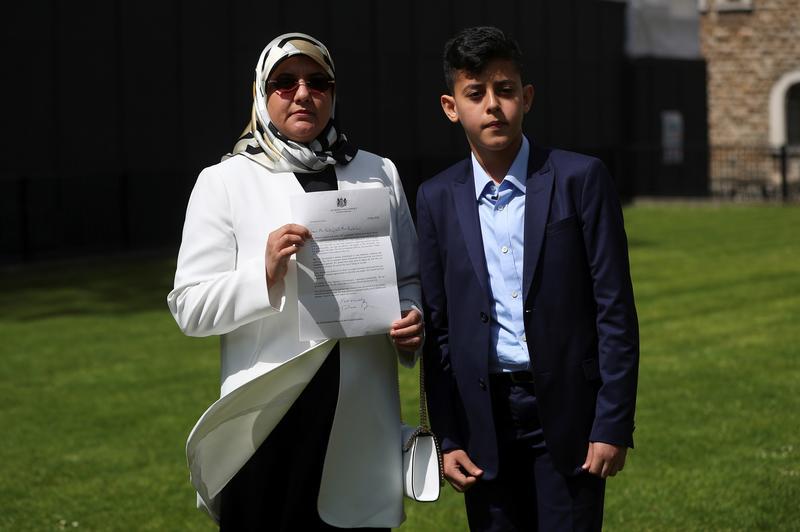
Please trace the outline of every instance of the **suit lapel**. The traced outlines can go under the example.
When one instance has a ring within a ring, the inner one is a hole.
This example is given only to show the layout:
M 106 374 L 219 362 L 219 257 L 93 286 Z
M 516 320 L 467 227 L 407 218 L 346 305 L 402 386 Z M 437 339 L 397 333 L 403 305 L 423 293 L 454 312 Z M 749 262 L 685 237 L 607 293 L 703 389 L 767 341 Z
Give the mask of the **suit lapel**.
M 462 175 L 454 181 L 452 186 L 456 212 L 470 259 L 477 278 L 485 294 L 489 294 L 488 285 L 488 274 L 482 240 L 478 209 L 475 193 L 474 178 L 472 170 L 471 159 L 467 159 Z
M 529 156 L 528 177 L 526 185 L 524 236 L 523 292 L 525 298 L 527 299 L 539 260 L 550 208 L 554 177 L 554 171 L 547 156 L 547 151 L 531 145 L 531 152 Z

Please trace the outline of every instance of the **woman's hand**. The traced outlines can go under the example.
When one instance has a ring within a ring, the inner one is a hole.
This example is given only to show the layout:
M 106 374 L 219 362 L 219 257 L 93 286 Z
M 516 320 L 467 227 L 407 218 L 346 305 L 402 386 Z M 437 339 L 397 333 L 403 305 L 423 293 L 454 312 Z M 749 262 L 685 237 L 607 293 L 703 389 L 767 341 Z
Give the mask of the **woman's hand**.
M 273 287 L 277 283 L 283 280 L 288 269 L 288 262 L 291 255 L 297 252 L 307 239 L 311 238 L 311 234 L 307 228 L 301 225 L 295 224 L 286 224 L 269 234 L 266 247 L 265 254 L 267 285 L 268 289 Z
M 419 311 L 415 309 L 402 311 L 402 318 L 394 322 L 389 333 L 397 348 L 404 351 L 415 352 L 422 344 L 423 325 L 421 315 Z

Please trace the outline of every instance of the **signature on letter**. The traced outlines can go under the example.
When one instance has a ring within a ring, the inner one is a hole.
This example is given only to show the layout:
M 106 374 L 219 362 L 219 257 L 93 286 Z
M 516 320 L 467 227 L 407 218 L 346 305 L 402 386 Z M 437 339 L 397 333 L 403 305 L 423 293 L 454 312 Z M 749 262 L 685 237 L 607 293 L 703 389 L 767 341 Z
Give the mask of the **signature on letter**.
M 365 311 L 370 307 L 367 301 L 364 297 L 355 298 L 342 300 L 341 310 L 358 310 Z

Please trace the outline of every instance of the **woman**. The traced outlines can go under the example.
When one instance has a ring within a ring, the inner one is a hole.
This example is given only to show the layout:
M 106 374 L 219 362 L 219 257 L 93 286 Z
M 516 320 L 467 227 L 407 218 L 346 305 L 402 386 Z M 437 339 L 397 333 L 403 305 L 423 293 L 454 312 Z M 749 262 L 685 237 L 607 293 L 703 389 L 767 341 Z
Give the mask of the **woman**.
M 183 332 L 191 336 L 221 335 L 222 397 L 200 418 L 187 443 L 187 453 L 198 500 L 225 530 L 287 530 L 396 527 L 403 521 L 399 408 L 396 357 L 412 366 L 422 333 L 415 233 L 396 168 L 390 161 L 351 146 L 336 124 L 334 63 L 324 45 L 310 36 L 291 32 L 268 43 L 257 63 L 252 118 L 248 129 L 224 161 L 201 172 L 189 201 L 173 291 L 168 296 L 169 307 Z M 294 253 L 313 235 L 292 221 L 288 197 L 305 192 L 383 186 L 390 190 L 390 230 L 395 258 L 402 315 L 389 334 L 310 343 L 299 340 Z

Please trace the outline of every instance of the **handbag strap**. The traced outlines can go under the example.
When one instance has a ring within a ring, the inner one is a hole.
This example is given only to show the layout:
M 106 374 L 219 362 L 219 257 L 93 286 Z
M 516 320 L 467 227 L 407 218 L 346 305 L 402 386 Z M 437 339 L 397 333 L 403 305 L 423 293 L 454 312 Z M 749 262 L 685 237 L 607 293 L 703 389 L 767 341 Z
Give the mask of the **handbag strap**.
M 427 402 L 427 397 L 425 389 L 424 364 L 423 354 L 418 361 L 419 369 L 419 425 L 418 432 L 429 433 L 433 440 L 438 463 L 439 483 L 441 487 L 444 483 L 443 453 L 442 453 L 439 440 L 430 427 L 428 415 Z
M 424 431 L 431 432 L 428 415 L 427 402 L 427 398 L 425 389 L 424 366 L 423 356 L 420 356 L 419 363 L 419 425 Z
M 402 446 L 404 451 L 408 451 L 417 437 L 423 435 L 428 435 L 433 439 L 438 465 L 439 480 L 440 486 L 444 485 L 445 476 L 444 478 L 443 458 L 439 440 L 430 428 L 427 407 L 427 397 L 425 392 L 424 379 L 424 363 L 422 354 L 418 361 L 420 378 L 419 395 L 419 425 L 412 432 Z M 398 395 L 400 392 L 400 381 L 398 372 L 397 387 L 398 385 Z

